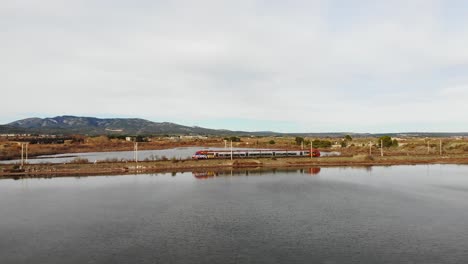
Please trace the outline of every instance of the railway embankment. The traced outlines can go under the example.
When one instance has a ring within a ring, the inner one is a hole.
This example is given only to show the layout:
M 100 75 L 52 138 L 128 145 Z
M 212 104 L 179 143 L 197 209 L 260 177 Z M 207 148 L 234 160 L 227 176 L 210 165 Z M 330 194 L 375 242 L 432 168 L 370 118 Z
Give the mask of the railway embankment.
M 99 175 L 113 175 L 170 172 L 196 171 L 213 170 L 221 170 L 241 168 L 259 168 L 263 167 L 274 168 L 307 167 L 348 166 L 380 166 L 403 165 L 432 164 L 468 164 L 468 155 L 454 155 L 444 156 L 432 155 L 410 156 L 395 156 L 381 157 L 362 155 L 358 155 L 346 157 L 296 158 L 272 158 L 242 159 L 228 160 L 224 159 L 202 160 L 170 160 L 139 162 L 100 162 L 96 163 L 34 164 L 26 164 L 22 167 L 16 164 L 0 165 L 0 177 L 6 178 L 19 177 L 49 177 L 72 176 Z

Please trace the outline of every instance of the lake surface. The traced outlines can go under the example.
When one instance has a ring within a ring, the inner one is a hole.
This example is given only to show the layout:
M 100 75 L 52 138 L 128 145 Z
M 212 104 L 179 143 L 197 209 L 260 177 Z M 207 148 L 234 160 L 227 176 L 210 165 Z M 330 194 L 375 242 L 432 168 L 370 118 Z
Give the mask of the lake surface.
M 71 178 L 0 180 L 0 263 L 268 263 L 468 263 L 468 166 L 443 165 L 360 168 L 306 168 L 298 170 L 279 170 L 261 172 L 243 171 L 219 173 L 209 172 Z
M 99 152 L 77 153 L 69 153 L 53 155 L 45 155 L 29 159 L 28 163 L 32 164 L 47 163 L 67 163 L 77 158 L 88 159 L 89 162 L 111 160 L 134 160 L 134 151 L 113 151 L 111 152 Z M 182 147 L 178 148 L 155 150 L 138 150 L 138 160 L 142 161 L 145 160 L 157 160 L 165 157 L 169 159 L 175 158 L 178 159 L 185 159 L 190 158 L 199 150 L 226 150 L 225 148 L 189 147 Z M 15 160 L 0 160 L 0 164 L 7 164 L 20 163 L 19 159 Z M 339 156 L 341 152 L 321 152 L 322 156 Z M 245 150 L 245 148 L 233 148 L 233 150 Z

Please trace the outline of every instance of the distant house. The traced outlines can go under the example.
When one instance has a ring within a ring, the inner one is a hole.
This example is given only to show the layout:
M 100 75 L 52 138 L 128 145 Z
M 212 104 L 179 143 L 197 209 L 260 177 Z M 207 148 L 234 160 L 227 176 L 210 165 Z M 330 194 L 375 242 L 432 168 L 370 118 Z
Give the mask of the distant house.
M 125 137 L 125 140 L 128 141 L 134 141 L 133 138 L 134 137 Z
M 117 132 L 123 132 L 123 130 L 121 129 L 113 129 L 105 128 L 106 131 Z
M 180 141 L 180 137 L 176 136 L 178 137 L 173 136 L 169 138 L 169 140 L 174 141 Z
M 334 142 L 336 143 L 332 145 L 331 148 L 341 148 L 342 147 L 340 143 L 336 142 Z

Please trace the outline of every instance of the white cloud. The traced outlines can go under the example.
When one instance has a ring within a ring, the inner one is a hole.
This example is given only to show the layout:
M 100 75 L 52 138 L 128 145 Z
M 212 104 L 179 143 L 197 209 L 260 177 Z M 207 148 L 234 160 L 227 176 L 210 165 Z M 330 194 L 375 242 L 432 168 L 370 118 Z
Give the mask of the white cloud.
M 448 1 L 357 1 L 352 4 L 335 1 L 140 1 L 133 2 L 105 1 L 25 1 L 1 2 L 0 25 L 0 85 L 4 98 L 15 98 L 21 90 L 24 104 L 19 104 L 14 100 L 4 100 L 1 106 L 0 120 L 6 122 L 33 114 L 40 116 L 67 114 L 88 115 L 138 116 L 155 120 L 203 120 L 229 118 L 295 122 L 305 131 L 343 130 L 366 131 L 381 131 L 382 127 L 398 131 L 419 128 L 405 125 L 422 123 L 421 130 L 435 130 L 443 123 L 450 130 L 450 125 L 458 124 L 463 111 L 467 110 L 459 98 L 467 98 L 465 94 L 458 94 L 445 87 L 467 87 L 468 79 L 463 74 L 468 68 L 468 31 L 458 24 L 468 19 L 449 10 L 457 3 Z

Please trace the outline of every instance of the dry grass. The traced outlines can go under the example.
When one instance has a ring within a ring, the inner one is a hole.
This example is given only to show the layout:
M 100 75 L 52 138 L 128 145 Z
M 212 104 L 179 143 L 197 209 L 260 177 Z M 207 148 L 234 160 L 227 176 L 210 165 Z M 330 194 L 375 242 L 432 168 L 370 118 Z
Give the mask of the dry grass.
M 114 139 L 109 139 L 106 137 L 97 137 L 93 138 L 86 138 L 84 143 L 77 143 L 55 144 L 29 145 L 29 151 L 30 157 L 41 155 L 68 153 L 108 151 L 126 151 L 133 150 L 133 143 L 122 140 Z M 406 156 L 433 155 L 439 153 L 439 138 L 426 139 L 422 138 L 405 138 L 400 141 L 400 146 L 386 149 L 384 151 L 385 156 Z M 153 139 L 153 141 L 139 144 L 139 150 L 151 150 L 181 147 L 195 146 L 216 147 L 224 147 L 223 137 L 214 137 L 207 140 L 192 140 L 172 141 L 167 138 L 162 137 Z M 233 147 L 258 148 L 269 148 L 296 149 L 301 148 L 295 142 L 294 137 L 241 137 L 241 142 L 234 142 Z M 369 155 L 369 142 L 376 143 L 377 138 L 355 138 L 352 142 L 348 142 L 348 147 L 333 149 L 321 149 L 321 151 L 337 151 L 341 152 L 343 156 L 348 156 Z M 468 139 L 443 138 L 443 152 L 448 155 L 468 153 Z M 21 149 L 19 145 L 13 142 L 0 141 L 0 159 L 12 159 L 20 157 Z M 328 140 L 334 143 L 340 143 L 342 139 L 338 138 L 305 138 L 309 140 L 313 139 Z M 380 151 L 375 145 L 372 149 L 373 156 L 380 155 Z M 275 144 L 269 144 L 271 140 L 275 141 Z M 427 140 L 429 143 L 429 153 L 427 147 Z M 310 146 L 304 146 L 305 149 Z

